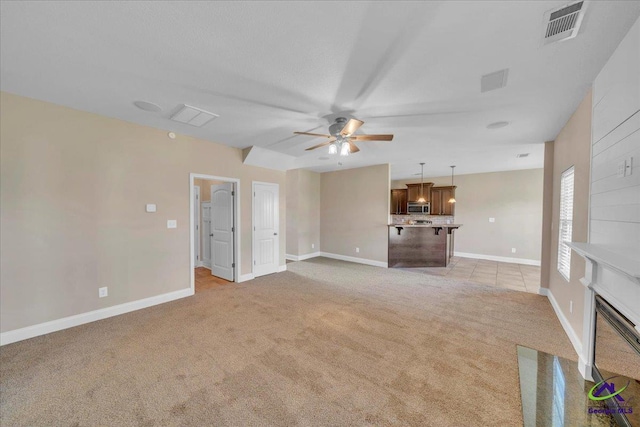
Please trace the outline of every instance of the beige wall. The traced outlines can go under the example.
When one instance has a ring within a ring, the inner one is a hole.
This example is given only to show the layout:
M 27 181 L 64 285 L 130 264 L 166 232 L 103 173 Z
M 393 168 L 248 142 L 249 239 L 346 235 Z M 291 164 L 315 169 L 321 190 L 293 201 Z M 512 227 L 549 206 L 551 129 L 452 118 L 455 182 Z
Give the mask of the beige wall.
M 584 287 L 579 281 L 584 275 L 585 262 L 583 258 L 572 252 L 571 261 L 570 279 L 568 283 L 557 269 L 558 235 L 558 228 L 560 197 L 560 181 L 562 172 L 575 165 L 572 241 L 581 242 L 587 242 L 590 169 L 591 117 L 592 95 L 590 90 L 557 137 L 553 144 L 554 150 L 552 159 L 553 163 L 544 166 L 553 169 L 552 223 L 548 256 L 543 259 L 543 263 L 548 263 L 542 271 L 548 271 L 549 278 L 543 277 L 541 281 L 548 284 L 550 291 L 557 302 L 560 309 L 568 320 L 574 330 L 581 337 L 584 306 Z M 570 311 L 570 301 L 573 301 L 573 312 Z
M 455 232 L 455 252 L 539 261 L 541 248 L 543 169 L 522 170 L 477 174 L 459 175 L 455 176 L 456 193 L 455 222 L 464 226 Z M 425 178 L 425 182 L 434 182 L 435 186 L 451 185 L 451 176 L 445 177 Z M 392 181 L 392 188 L 406 188 L 405 183 L 420 183 L 420 179 L 414 180 Z M 496 218 L 494 223 L 489 222 L 489 217 Z M 512 253 L 511 248 L 516 248 L 516 253 Z
M 544 161 L 543 208 L 542 235 L 541 260 L 540 288 L 548 288 L 549 284 L 550 268 L 549 255 L 551 251 L 551 237 L 553 206 L 553 189 L 554 183 L 553 178 L 554 144 L 553 140 L 545 142 Z
M 321 179 L 319 173 L 301 169 L 287 171 L 287 255 L 300 256 L 320 251 L 320 187 Z
M 252 261 L 251 206 L 252 180 L 278 183 L 281 189 L 280 212 L 280 262 L 285 264 L 285 172 L 243 165 L 241 150 L 190 137 L 180 136 L 172 141 L 163 131 L 2 92 L 0 100 L 1 184 L 0 198 L 1 220 L 1 328 L 3 332 L 19 328 L 190 287 L 189 254 L 189 172 L 241 179 L 241 274 L 250 274 Z M 109 286 L 109 297 L 98 299 L 97 288 Z M 157 203 L 157 213 L 145 213 L 145 203 Z M 166 229 L 167 219 L 177 219 L 178 229 Z
M 388 164 L 322 173 L 321 178 L 320 228 L 321 232 L 320 241 L 322 252 L 359 258 L 386 263 L 388 259 L 388 233 L 390 182 L 390 172 Z M 360 252 L 356 254 L 355 247 L 360 247 Z

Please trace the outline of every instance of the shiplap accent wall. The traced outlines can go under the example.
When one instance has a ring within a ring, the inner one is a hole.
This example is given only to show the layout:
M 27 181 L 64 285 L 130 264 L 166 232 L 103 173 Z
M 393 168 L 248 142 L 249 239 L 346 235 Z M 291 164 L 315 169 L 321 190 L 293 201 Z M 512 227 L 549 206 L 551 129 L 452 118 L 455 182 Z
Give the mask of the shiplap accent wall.
M 590 243 L 601 245 L 612 251 L 640 259 L 640 20 L 638 20 L 617 48 L 594 82 L 592 128 L 592 156 L 590 218 Z M 632 174 L 622 178 L 617 176 L 618 163 L 633 156 Z

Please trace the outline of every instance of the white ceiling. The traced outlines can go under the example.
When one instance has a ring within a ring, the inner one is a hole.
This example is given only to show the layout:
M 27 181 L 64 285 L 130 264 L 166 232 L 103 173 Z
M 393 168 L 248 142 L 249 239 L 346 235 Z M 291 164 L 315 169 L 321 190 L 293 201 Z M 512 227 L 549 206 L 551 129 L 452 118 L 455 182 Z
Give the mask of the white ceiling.
M 298 157 L 297 166 L 321 171 L 391 162 L 392 179 L 413 178 L 425 161 L 425 176 L 449 175 L 452 163 L 460 174 L 531 168 L 543 166 L 543 142 L 554 138 L 575 109 L 604 63 L 640 14 L 640 1 L 590 1 L 582 27 L 576 39 L 542 46 L 543 12 L 567 3 L 562 1 L 340 2 L 1 2 L 0 86 L 1 90 L 237 147 L 258 146 Z M 293 131 L 327 132 L 328 121 L 342 112 L 365 121 L 361 133 L 395 133 L 394 142 L 359 142 L 362 151 L 347 158 L 328 157 L 325 148 L 306 153 L 304 149 L 322 141 L 316 138 L 292 135 Z M 221 115 L 201 129 L 167 120 L 182 102 Z M 480 94 L 480 75 L 509 67 L 508 87 Z M 159 113 L 143 112 L 132 105 L 135 100 L 151 101 L 164 109 Z M 486 124 L 503 120 L 511 123 L 508 127 L 488 131 Z M 528 158 L 516 159 L 517 153 L 532 153 Z

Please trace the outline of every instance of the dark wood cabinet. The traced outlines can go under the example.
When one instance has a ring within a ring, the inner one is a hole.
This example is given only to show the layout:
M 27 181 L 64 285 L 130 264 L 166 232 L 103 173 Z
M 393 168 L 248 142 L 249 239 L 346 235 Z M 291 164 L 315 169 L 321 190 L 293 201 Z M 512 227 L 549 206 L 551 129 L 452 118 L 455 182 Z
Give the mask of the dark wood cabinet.
M 408 202 L 417 202 L 421 195 L 421 184 L 419 183 L 417 184 L 406 184 L 408 188 Z M 434 183 L 428 182 L 430 183 L 424 183 L 424 197 L 427 203 L 430 201 L 430 190 Z
M 391 191 L 390 214 L 407 214 L 408 190 L 404 189 L 395 189 Z
M 453 197 L 455 197 L 455 192 L 456 186 L 445 186 L 441 187 L 431 187 L 431 215 L 454 215 L 455 207 L 455 203 L 449 203 L 448 201 Z

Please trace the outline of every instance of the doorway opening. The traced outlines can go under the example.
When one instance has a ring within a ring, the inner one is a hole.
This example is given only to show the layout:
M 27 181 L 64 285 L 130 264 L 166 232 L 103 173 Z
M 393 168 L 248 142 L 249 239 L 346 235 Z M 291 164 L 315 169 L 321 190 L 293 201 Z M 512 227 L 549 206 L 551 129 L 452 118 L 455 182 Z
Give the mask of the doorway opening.
M 190 234 L 191 286 L 194 292 L 198 292 L 238 281 L 239 276 L 240 254 L 239 228 L 238 224 L 239 212 L 239 179 L 191 173 L 190 178 Z

